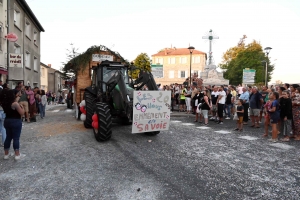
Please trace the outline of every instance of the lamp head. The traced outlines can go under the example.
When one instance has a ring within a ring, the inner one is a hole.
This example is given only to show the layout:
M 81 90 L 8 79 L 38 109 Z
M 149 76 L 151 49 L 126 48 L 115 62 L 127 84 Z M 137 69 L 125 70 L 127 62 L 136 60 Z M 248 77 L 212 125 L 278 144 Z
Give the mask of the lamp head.
M 267 55 L 269 54 L 272 48 L 271 47 L 267 47 L 264 49 Z
M 192 46 L 188 47 L 188 48 L 190 52 L 190 53 L 194 53 L 193 52 L 195 48 Z

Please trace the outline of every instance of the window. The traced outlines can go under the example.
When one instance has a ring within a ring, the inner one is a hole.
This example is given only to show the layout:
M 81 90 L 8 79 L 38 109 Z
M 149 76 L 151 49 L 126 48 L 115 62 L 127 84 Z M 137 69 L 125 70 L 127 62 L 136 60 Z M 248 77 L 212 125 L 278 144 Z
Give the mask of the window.
M 188 72 L 186 71 L 178 71 L 178 78 L 187 78 Z
M 14 24 L 20 28 L 21 27 L 20 24 L 20 10 L 15 4 L 14 15 Z
M 185 78 L 185 71 L 180 71 L 181 76 L 179 77 L 181 78 Z
M 193 70 L 192 71 L 192 77 L 199 77 L 200 79 L 200 75 L 201 71 Z
M 181 64 L 185 64 L 187 61 L 186 57 L 180 57 L 180 62 Z
M 27 20 L 29 19 L 25 19 L 25 35 L 29 38 L 31 38 L 31 25 L 29 21 Z
M 34 71 L 38 71 L 38 61 L 37 57 L 34 56 Z
M 200 63 L 200 56 L 194 56 L 196 57 L 192 57 L 192 62 L 195 63 Z
M 20 44 L 19 46 L 16 42 L 14 45 L 14 53 L 19 53 L 17 54 L 21 53 L 21 49 Z
M 168 58 L 168 63 L 171 64 L 175 64 L 175 57 L 171 58 Z
M 25 57 L 25 67 L 30 68 L 31 68 L 30 61 L 30 53 L 27 51 L 26 50 Z
M 38 33 L 35 29 L 33 32 L 34 45 L 35 43 L 37 46 Z
M 159 64 L 163 64 L 163 58 L 156 58 L 156 63 Z
M 170 71 L 169 72 L 169 78 L 174 78 L 174 71 L 172 70 Z

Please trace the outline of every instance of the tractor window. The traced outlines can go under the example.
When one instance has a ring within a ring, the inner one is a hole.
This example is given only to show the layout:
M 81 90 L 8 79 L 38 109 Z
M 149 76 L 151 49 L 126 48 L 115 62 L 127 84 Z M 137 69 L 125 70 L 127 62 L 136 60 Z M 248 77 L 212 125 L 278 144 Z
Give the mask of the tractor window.
M 92 76 L 92 85 L 97 85 L 97 73 L 94 72 L 94 70 L 91 70 Z

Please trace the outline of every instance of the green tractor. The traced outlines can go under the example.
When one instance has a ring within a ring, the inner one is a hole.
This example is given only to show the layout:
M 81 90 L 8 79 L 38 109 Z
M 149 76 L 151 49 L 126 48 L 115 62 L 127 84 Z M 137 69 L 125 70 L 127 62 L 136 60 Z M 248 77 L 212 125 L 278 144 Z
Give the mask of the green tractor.
M 85 102 L 86 118 L 83 125 L 87 128 L 93 128 L 94 135 L 97 141 L 105 141 L 110 139 L 112 135 L 112 130 L 113 118 L 118 118 L 117 121 L 125 125 L 129 125 L 132 124 L 133 110 L 133 94 L 134 90 L 140 90 L 146 85 L 149 90 L 159 90 L 151 73 L 151 72 L 140 70 L 139 78 L 134 81 L 129 77 L 129 71 L 137 68 L 123 65 L 119 62 L 107 61 L 103 61 L 92 69 L 92 86 L 85 88 L 84 97 Z M 154 132 L 147 132 L 146 135 L 155 135 L 159 133 L 159 130 Z

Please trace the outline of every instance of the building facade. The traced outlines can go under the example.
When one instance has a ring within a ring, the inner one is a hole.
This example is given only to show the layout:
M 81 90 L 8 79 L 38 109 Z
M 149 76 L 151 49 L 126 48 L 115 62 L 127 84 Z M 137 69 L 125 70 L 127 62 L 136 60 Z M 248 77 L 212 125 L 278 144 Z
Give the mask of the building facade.
M 157 84 L 165 85 L 169 85 L 175 83 L 182 84 L 186 79 L 186 78 L 190 77 L 190 62 L 191 60 L 191 70 L 192 78 L 194 74 L 200 77 L 200 72 L 204 71 L 205 66 L 206 62 L 206 55 L 205 53 L 195 49 L 192 54 L 192 58 L 190 59 L 190 53 L 189 49 L 185 48 L 173 48 L 166 48 L 157 53 L 152 56 L 152 63 L 151 68 Z
M 40 82 L 41 78 L 40 71 L 40 64 L 41 32 L 44 32 L 44 30 L 40 23 L 28 5 L 25 0 L 2 0 L 8 2 L 7 6 L 8 26 L 8 33 L 13 33 L 17 35 L 18 39 L 16 42 L 8 42 L 8 74 L 7 81 L 13 89 L 18 81 L 24 81 L 24 85 L 29 85 L 33 87 L 37 86 L 40 87 Z M 20 58 L 19 65 L 15 64 L 16 62 L 15 58 Z
M 48 89 L 45 91 L 51 91 L 51 92 L 56 94 L 56 95 L 60 94 L 63 88 L 62 85 L 64 83 L 63 74 L 59 71 L 50 67 L 52 66 L 49 63 L 48 68 Z
M 41 62 L 40 65 L 40 89 L 45 90 L 47 93 L 48 89 L 48 69 L 51 67 Z
M 3 80 L 1 81 L 6 82 L 8 72 L 7 69 L 7 40 L 5 37 L 7 34 L 7 11 L 6 13 L 7 7 L 7 0 L 0 0 L 0 80 Z

